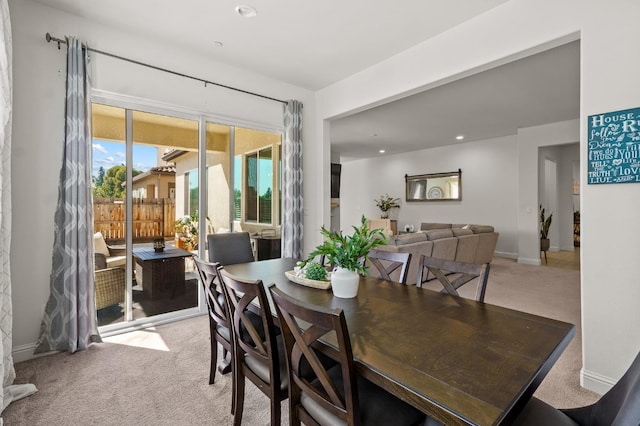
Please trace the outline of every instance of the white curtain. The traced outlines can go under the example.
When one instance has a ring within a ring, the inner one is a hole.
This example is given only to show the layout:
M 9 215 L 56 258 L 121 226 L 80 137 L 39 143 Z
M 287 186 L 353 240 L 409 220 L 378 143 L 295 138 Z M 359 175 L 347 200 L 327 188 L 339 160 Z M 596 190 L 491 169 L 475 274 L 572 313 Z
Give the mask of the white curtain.
M 302 158 L 302 102 L 291 100 L 284 105 L 283 117 L 284 123 L 284 140 L 282 146 L 283 180 L 282 187 L 283 197 L 282 204 L 283 208 L 282 229 L 282 256 L 301 259 L 303 255 L 303 181 Z
M 12 355 L 12 311 L 11 290 L 10 259 L 11 224 L 11 190 L 10 181 L 12 97 L 12 62 L 11 29 L 8 5 L 7 0 L 0 0 L 0 17 L 2 30 L 0 34 L 0 236 L 0 295 L 0 329 L 2 340 L 0 347 L 0 369 L 3 391 L 0 395 L 2 399 L 0 406 L 3 410 L 13 401 L 29 395 L 37 391 L 33 384 L 14 385 L 15 373 Z M 0 425 L 4 422 L 0 419 Z
M 41 325 L 40 335 L 35 354 L 54 350 L 74 352 L 85 349 L 93 342 L 101 342 L 97 329 L 93 253 L 93 236 L 90 231 L 93 226 L 93 208 L 91 190 L 91 141 L 91 122 L 89 64 L 88 47 L 73 37 L 67 37 L 67 79 L 65 140 L 58 192 L 58 201 L 54 221 L 54 241 L 50 287 L 51 291 Z

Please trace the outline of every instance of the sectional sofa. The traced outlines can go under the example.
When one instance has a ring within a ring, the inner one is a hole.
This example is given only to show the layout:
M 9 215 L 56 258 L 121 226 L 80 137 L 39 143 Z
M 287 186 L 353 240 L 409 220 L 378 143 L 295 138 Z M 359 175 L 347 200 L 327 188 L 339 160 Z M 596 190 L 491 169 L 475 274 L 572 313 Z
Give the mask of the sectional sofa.
M 402 234 L 390 237 L 385 245 L 377 249 L 393 252 L 412 253 L 412 258 L 408 273 L 407 284 L 415 285 L 417 279 L 418 263 L 421 255 L 430 256 L 443 259 L 474 263 L 488 263 L 492 261 L 499 234 L 495 231 L 493 226 L 483 225 L 437 223 L 422 223 L 419 232 Z M 392 279 L 399 278 L 392 275 Z

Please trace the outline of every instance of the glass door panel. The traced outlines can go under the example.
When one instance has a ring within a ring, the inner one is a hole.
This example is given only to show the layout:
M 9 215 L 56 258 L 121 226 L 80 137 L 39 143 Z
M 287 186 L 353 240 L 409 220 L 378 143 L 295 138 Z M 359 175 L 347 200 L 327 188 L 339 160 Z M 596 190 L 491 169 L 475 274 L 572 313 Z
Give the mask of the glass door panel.
M 139 111 L 132 111 L 133 153 L 132 158 L 133 236 L 133 258 L 135 262 L 135 283 L 133 290 L 133 320 L 197 307 L 199 286 L 195 266 L 190 254 L 196 254 L 199 242 L 198 225 L 198 121 Z M 154 239 L 164 242 L 165 249 L 157 252 L 154 248 Z
M 198 121 L 93 103 L 93 180 L 95 252 L 104 251 L 107 264 L 98 255 L 96 263 L 96 296 L 98 325 L 102 327 L 174 312 L 198 306 L 198 282 L 190 252 L 195 254 L 199 243 L 198 232 Z M 102 274 L 106 277 L 109 273 L 111 288 L 102 288 Z M 154 250 L 154 240 L 156 244 L 163 240 L 165 249 L 161 252 Z M 110 297 L 106 303 L 101 292 Z M 127 123 L 131 130 L 127 135 Z M 127 235 L 127 229 L 131 229 L 131 235 Z M 131 180 L 127 182 L 128 173 Z
M 233 179 L 231 175 L 230 160 L 231 126 L 214 123 L 206 122 L 206 174 L 207 190 L 206 229 L 208 233 L 230 232 L 232 228 L 230 197 Z M 235 216 L 235 202 L 233 215 Z
M 124 244 L 126 240 L 125 229 L 127 217 L 125 197 L 126 168 L 125 164 L 126 140 L 126 109 L 93 103 L 92 108 L 92 163 L 92 187 L 94 218 L 94 238 L 96 301 L 98 326 L 121 323 L 125 320 L 127 293 L 126 289 L 131 287 L 131 282 L 126 273 L 128 260 Z

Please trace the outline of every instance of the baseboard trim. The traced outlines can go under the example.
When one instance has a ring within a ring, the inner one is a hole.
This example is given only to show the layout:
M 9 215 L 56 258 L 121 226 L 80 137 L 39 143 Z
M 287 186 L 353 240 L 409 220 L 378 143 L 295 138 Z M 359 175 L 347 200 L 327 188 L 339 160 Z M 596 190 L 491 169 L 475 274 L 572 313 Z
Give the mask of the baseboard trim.
M 603 395 L 613 387 L 617 381 L 609 377 L 605 376 L 586 370 L 583 367 L 580 372 L 580 382 L 581 386 L 587 389 L 597 393 Z
M 495 251 L 494 254 L 495 257 L 500 257 L 512 259 L 517 259 L 518 256 L 517 253 Z
M 36 347 L 36 342 L 29 344 L 14 346 L 12 351 L 12 355 L 14 363 L 21 362 L 55 353 L 58 351 L 52 351 L 44 353 L 34 354 Z
M 541 260 L 538 258 L 530 258 L 518 257 L 517 259 L 517 263 L 518 263 L 537 266 L 541 265 Z

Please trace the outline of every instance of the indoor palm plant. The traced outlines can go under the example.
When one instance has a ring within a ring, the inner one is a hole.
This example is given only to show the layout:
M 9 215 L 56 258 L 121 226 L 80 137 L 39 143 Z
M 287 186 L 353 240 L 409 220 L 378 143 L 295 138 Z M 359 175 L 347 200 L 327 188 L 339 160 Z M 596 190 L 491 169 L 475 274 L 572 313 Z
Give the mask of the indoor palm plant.
M 382 211 L 381 218 L 389 218 L 389 211 L 394 208 L 398 208 L 401 206 L 397 203 L 399 202 L 399 198 L 394 198 L 386 194 L 375 200 L 376 206 Z
M 325 237 L 325 241 L 309 254 L 308 261 L 322 255 L 330 265 L 335 266 L 331 280 L 334 294 L 338 297 L 356 297 L 359 279 L 358 273 L 365 274 L 366 270 L 364 262 L 370 250 L 385 243 L 385 237 L 381 229 L 369 229 L 364 214 L 359 227 L 354 226 L 352 235 L 344 235 L 340 232 L 330 231 L 323 226 L 320 233 Z
M 542 205 L 539 205 L 540 221 L 540 251 L 548 251 L 550 246 L 550 241 L 548 237 L 550 226 L 551 226 L 553 213 L 549 213 L 548 217 L 546 215 L 545 208 L 542 207 Z

